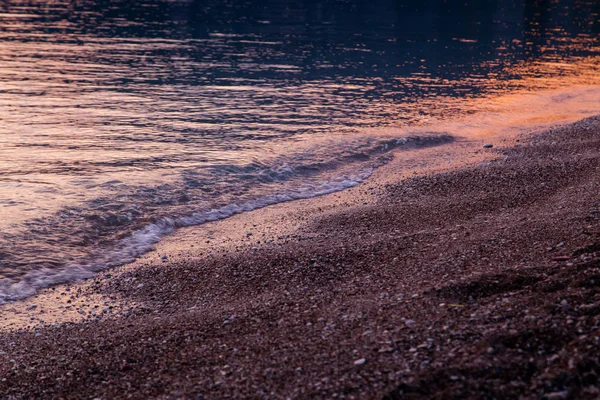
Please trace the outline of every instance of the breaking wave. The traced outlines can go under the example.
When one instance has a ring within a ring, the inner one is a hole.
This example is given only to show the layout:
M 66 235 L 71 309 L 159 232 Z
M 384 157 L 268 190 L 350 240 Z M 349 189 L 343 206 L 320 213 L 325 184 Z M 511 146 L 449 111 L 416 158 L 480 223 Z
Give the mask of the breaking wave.
M 455 139 L 443 133 L 390 139 L 357 141 L 345 146 L 332 143 L 284 157 L 276 157 L 269 163 L 257 162 L 241 166 L 222 166 L 184 171 L 180 182 L 153 188 L 144 187 L 121 189 L 115 198 L 96 199 L 85 207 L 74 207 L 62 210 L 54 217 L 29 221 L 24 225 L 27 229 L 0 236 L 0 244 L 3 249 L 0 255 L 0 303 L 20 299 L 34 294 L 37 290 L 53 285 L 91 277 L 99 271 L 130 262 L 150 250 L 163 237 L 178 228 L 223 219 L 236 214 L 283 202 L 320 196 L 355 186 L 370 176 L 373 170 L 390 160 L 393 150 L 417 148 L 445 144 Z M 117 199 L 127 197 L 126 203 Z

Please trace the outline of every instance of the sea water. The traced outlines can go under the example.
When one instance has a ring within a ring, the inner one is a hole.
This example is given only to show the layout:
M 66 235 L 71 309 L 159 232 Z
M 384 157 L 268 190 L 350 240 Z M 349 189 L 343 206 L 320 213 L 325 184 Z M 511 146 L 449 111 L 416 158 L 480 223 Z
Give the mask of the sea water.
M 354 186 L 397 153 L 425 146 L 446 146 L 454 141 L 509 129 L 526 129 L 600 113 L 600 2 L 593 0 L 530 2 L 499 0 L 485 2 L 360 0 L 351 1 L 115 0 L 28 0 L 0 2 L 0 302 L 22 298 L 48 285 L 87 277 L 100 270 L 127 262 L 151 249 L 160 238 L 179 227 L 211 221 L 278 202 L 311 197 Z

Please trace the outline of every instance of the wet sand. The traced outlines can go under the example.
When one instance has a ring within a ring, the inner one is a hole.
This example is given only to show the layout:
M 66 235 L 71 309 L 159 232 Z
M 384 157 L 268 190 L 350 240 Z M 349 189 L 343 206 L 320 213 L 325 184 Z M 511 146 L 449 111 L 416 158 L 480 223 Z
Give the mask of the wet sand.
M 600 310 L 600 118 L 592 118 L 530 137 L 513 146 L 512 139 L 485 150 L 471 141 L 460 141 L 447 148 L 422 149 L 403 155 L 358 187 L 337 194 L 270 207 L 179 232 L 136 263 L 103 273 L 85 283 L 52 288 L 31 299 L 2 307 L 3 332 L 0 336 L 0 392 L 4 398 L 452 398 L 596 398 L 600 395 L 597 376 L 600 371 L 598 317 Z

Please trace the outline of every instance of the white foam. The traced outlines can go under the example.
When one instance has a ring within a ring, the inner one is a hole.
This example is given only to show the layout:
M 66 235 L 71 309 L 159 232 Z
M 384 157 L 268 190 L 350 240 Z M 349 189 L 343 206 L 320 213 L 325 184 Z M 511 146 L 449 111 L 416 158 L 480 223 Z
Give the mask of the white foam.
M 346 176 L 311 186 L 306 186 L 285 192 L 260 197 L 240 203 L 234 203 L 221 207 L 175 219 L 164 218 L 153 224 L 148 225 L 142 229 L 134 232 L 128 237 L 117 244 L 114 248 L 94 257 L 91 262 L 76 264 L 72 263 L 56 268 L 41 268 L 27 273 L 17 279 L 4 278 L 0 283 L 0 304 L 28 297 L 34 294 L 39 290 L 53 285 L 90 278 L 99 271 L 134 261 L 138 257 L 151 250 L 160 239 L 178 227 L 190 226 L 223 219 L 244 212 L 287 201 L 310 198 L 327 194 L 346 189 L 357 185 L 371 175 L 373 168 L 368 168 L 354 175 Z

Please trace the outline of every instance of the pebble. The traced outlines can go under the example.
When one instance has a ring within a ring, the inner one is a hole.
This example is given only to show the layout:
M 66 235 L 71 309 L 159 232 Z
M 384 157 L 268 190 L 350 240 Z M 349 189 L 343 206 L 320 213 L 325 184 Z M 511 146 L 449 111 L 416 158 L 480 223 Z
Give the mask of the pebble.
M 366 359 L 365 358 L 361 358 L 359 359 L 358 359 L 354 361 L 354 365 L 358 366 L 362 365 L 366 363 Z
M 563 391 L 559 392 L 554 392 L 550 393 L 543 397 L 549 400 L 555 400 L 566 399 L 568 396 L 568 392 L 566 391 Z
M 416 321 L 409 319 L 410 320 L 406 320 L 405 323 L 408 326 L 412 326 L 416 324 Z
M 484 143 L 483 148 L 493 148 L 493 144 L 489 143 L 485 144 Z
M 380 353 L 390 353 L 394 351 L 394 348 L 391 346 L 384 346 L 377 351 Z

